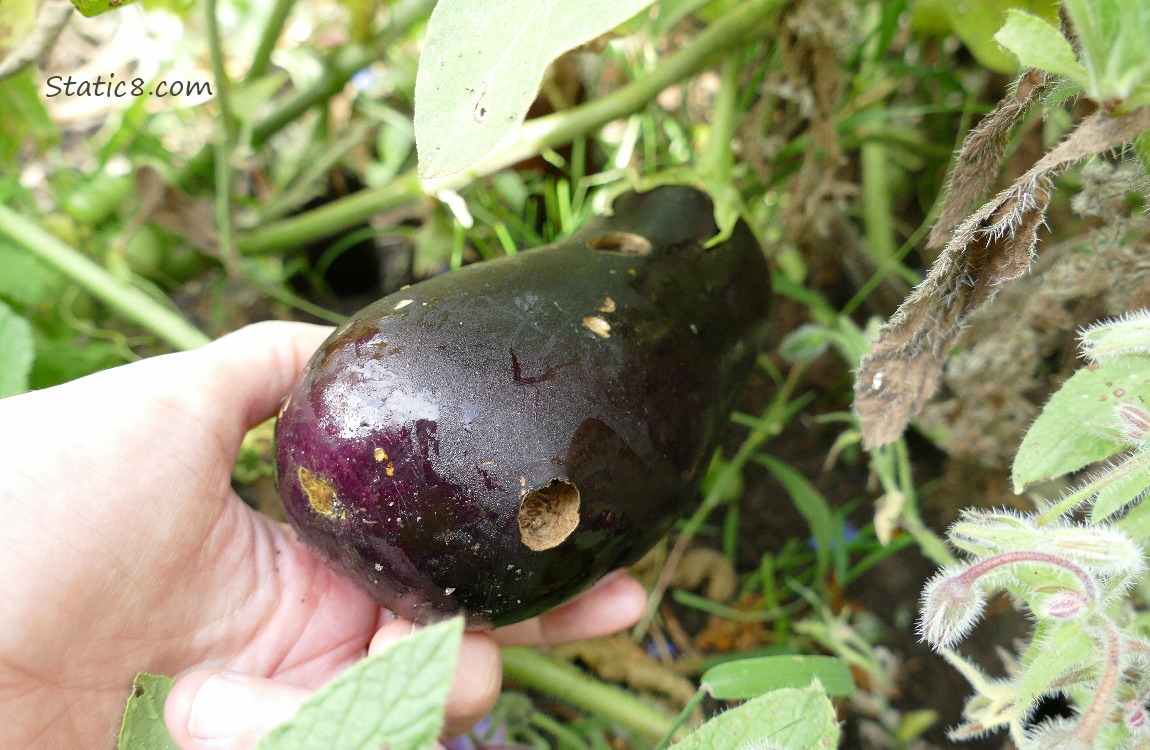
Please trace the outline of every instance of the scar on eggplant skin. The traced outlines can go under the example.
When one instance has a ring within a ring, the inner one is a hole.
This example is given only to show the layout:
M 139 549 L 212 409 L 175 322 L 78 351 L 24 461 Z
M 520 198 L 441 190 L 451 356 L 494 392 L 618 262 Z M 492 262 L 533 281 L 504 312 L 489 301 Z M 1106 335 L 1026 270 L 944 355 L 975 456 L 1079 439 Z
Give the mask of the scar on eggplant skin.
M 573 360 L 555 365 L 549 368 L 538 376 L 526 376 L 522 375 L 521 365 L 513 348 L 509 349 L 512 365 L 513 381 L 520 384 L 529 385 L 541 383 L 551 379 L 564 367 L 574 364 L 576 360 Z
M 600 251 L 617 253 L 627 255 L 645 255 L 651 252 L 652 244 L 647 238 L 635 233 L 625 232 L 608 232 L 591 237 L 586 244 L 593 249 Z
M 301 465 L 297 470 L 297 476 L 313 510 L 322 515 L 332 518 L 342 518 L 346 515 L 342 509 L 342 504 L 332 486 L 319 474 L 313 473 Z
M 553 548 L 562 543 L 579 525 L 580 492 L 575 484 L 559 478 L 554 478 L 545 486 L 524 494 L 518 516 L 519 529 L 522 543 L 530 549 L 537 552 Z

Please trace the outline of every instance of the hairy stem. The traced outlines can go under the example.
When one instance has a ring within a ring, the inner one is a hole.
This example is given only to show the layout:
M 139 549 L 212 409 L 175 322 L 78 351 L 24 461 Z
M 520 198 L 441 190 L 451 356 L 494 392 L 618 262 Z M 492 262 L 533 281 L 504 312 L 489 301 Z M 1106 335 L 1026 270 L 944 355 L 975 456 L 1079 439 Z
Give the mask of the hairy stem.
M 178 312 L 156 300 L 139 289 L 117 278 L 104 268 L 4 205 L 0 204 L 0 234 L 5 236 L 109 306 L 178 349 L 191 349 L 208 343 L 210 339 L 180 316 Z

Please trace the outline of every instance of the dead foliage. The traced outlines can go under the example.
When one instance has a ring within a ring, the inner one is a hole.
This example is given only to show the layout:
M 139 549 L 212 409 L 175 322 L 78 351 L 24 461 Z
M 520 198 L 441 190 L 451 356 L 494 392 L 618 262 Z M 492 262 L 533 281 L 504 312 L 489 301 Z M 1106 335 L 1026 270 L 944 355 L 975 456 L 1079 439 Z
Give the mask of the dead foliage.
M 1116 117 L 1101 111 L 1087 118 L 1063 141 L 1007 187 L 957 225 L 923 283 L 917 287 L 882 328 L 856 372 L 855 410 L 862 424 L 865 445 L 872 448 L 898 439 L 935 389 L 947 355 L 967 318 L 993 297 L 1003 283 L 1027 272 L 1034 257 L 1039 229 L 1044 223 L 1054 177 L 1077 160 L 1115 148 L 1150 128 L 1150 108 L 1140 108 Z

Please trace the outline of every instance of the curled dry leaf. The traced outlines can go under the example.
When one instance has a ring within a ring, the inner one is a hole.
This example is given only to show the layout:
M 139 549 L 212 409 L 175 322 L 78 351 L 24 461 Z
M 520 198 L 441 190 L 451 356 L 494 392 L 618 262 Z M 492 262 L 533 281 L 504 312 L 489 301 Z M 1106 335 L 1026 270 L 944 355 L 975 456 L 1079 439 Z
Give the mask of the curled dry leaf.
M 861 420 L 864 441 L 869 448 L 897 440 L 934 390 L 948 352 L 970 313 L 992 298 L 1001 284 L 1026 272 L 1033 258 L 1038 229 L 1044 222 L 1054 176 L 1074 162 L 1122 144 L 1150 128 L 1150 108 L 1140 108 L 1116 117 L 1099 112 L 1081 123 L 1069 137 L 1039 160 L 1033 167 L 958 225 L 923 283 L 918 286 L 883 327 L 856 371 L 855 410 Z
M 928 238 L 927 247 L 942 247 L 950 240 L 951 233 L 985 196 L 999 173 L 1012 132 L 1051 83 L 1050 77 L 1043 71 L 1032 68 L 1023 73 L 1010 92 L 965 138 L 956 160 L 941 213 Z

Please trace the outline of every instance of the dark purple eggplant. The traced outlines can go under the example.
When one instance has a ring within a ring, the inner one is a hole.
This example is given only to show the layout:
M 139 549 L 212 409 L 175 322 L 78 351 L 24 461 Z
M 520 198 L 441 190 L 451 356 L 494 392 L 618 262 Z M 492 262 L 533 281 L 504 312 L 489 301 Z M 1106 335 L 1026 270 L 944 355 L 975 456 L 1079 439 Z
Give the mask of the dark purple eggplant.
M 574 236 L 557 244 L 462 268 L 391 294 L 350 317 L 319 349 L 281 411 L 276 433 L 279 488 L 288 518 L 303 540 L 393 612 L 423 623 L 462 612 L 471 627 L 499 626 L 534 616 L 570 599 L 610 570 L 636 561 L 690 508 L 719 436 L 761 344 L 770 293 L 768 266 L 750 230 L 741 221 L 727 241 L 706 249 L 716 231 L 710 198 L 693 188 L 672 186 L 618 197 L 613 215 L 594 220 Z

